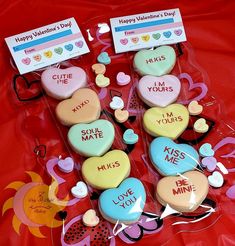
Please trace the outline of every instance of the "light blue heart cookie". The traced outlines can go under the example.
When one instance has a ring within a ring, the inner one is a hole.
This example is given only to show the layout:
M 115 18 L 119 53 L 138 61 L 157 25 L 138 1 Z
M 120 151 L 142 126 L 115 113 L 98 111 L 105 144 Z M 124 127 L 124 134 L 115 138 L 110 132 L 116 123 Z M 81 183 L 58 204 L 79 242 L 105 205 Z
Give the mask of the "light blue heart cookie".
M 134 178 L 127 178 L 122 182 L 118 188 L 113 189 L 109 189 L 105 191 L 100 195 L 99 200 L 99 208 L 101 213 L 104 218 L 112 223 L 116 223 L 116 222 L 129 224 L 138 221 L 139 217 L 140 217 L 142 212 L 145 205 L 146 198 L 146 194 L 145 189 L 142 183 L 138 179 Z
M 208 143 L 204 143 L 199 149 L 199 152 L 202 157 L 210 157 L 214 156 L 214 150 L 212 149 L 212 145 Z
M 124 143 L 129 144 L 134 144 L 138 142 L 138 135 L 134 133 L 135 132 L 131 129 L 127 129 L 124 133 L 123 135 L 123 139 Z
M 98 62 L 103 64 L 107 65 L 111 63 L 111 59 L 108 54 L 107 52 L 101 52 L 99 56 L 97 58 Z
M 199 163 L 199 156 L 197 152 L 194 148 L 189 145 L 185 144 L 177 144 L 172 140 L 166 137 L 158 137 L 151 142 L 149 150 L 150 158 L 154 166 L 162 175 L 166 176 L 170 176 L 180 174 L 194 169 Z
M 141 50 L 137 52 L 134 58 L 134 66 L 137 72 L 141 75 L 146 75 L 161 76 L 170 73 L 174 66 L 176 61 L 176 55 L 174 49 L 170 46 L 162 46 L 153 50 Z
M 106 120 L 101 119 L 93 122 L 89 124 L 77 124 L 71 127 L 68 133 L 68 141 L 71 146 L 75 151 L 83 156 L 91 157 L 92 156 L 100 156 L 102 155 L 109 150 L 114 140 L 115 132 L 112 123 Z

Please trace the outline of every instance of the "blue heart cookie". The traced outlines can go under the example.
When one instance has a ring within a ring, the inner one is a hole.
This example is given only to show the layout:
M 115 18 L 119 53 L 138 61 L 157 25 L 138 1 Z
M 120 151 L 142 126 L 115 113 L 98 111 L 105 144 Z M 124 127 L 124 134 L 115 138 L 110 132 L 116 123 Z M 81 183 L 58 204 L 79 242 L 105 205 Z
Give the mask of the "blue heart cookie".
M 107 52 L 101 52 L 99 56 L 97 58 L 98 62 L 103 64 L 107 65 L 111 63 L 111 59 L 108 54 Z
M 140 217 L 142 212 L 145 205 L 146 198 L 146 194 L 145 189 L 141 181 L 135 178 L 127 178 L 120 184 L 118 188 L 110 189 L 107 190 L 102 193 L 99 198 L 99 208 L 102 215 L 105 219 L 112 223 L 116 223 L 118 220 L 118 223 L 123 223 L 130 224 L 136 222 Z
M 129 144 L 134 144 L 138 142 L 138 135 L 134 133 L 135 132 L 131 129 L 127 129 L 124 133 L 123 135 L 123 139 L 124 143 Z
M 194 169 L 199 163 L 199 156 L 197 152 L 194 148 L 189 145 L 185 144 L 177 144 L 169 138 L 163 137 L 158 137 L 151 142 L 149 150 L 150 158 L 155 168 L 164 176 L 170 176 L 180 174 Z

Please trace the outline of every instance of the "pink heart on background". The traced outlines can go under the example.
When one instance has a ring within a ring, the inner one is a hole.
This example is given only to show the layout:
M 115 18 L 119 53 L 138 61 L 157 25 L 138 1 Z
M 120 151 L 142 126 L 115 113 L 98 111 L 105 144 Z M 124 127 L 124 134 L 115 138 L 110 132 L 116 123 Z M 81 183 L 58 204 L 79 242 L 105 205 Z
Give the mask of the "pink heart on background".
M 120 43 L 124 45 L 126 45 L 128 43 L 128 39 L 126 38 L 122 39 L 120 39 Z
M 78 48 L 82 48 L 84 43 L 83 42 L 82 40 L 80 41 L 75 42 L 75 46 L 80 47 Z
M 207 85 L 203 82 L 194 83 L 193 79 L 192 78 L 189 74 L 185 73 L 181 73 L 178 77 L 181 81 L 181 79 L 186 79 L 188 81 L 189 85 L 189 91 L 191 91 L 197 88 L 199 88 L 201 89 L 201 93 L 195 97 L 191 99 L 185 100 L 181 100 L 177 101 L 178 103 L 183 104 L 188 104 L 192 101 L 194 100 L 199 101 L 206 96 L 206 95 L 208 91 Z
M 174 30 L 174 33 L 178 36 L 180 36 L 182 33 L 182 29 L 176 29 L 178 30 Z
M 28 56 L 27 58 L 23 58 L 22 61 L 23 64 L 28 65 L 30 64 L 31 60 Z

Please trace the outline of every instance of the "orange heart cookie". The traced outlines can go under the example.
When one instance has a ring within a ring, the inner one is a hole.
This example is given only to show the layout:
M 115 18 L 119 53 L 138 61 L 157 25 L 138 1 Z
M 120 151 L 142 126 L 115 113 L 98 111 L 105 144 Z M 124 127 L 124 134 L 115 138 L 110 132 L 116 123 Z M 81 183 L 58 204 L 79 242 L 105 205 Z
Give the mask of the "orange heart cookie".
M 114 113 L 115 118 L 117 122 L 122 123 L 123 123 L 128 120 L 129 114 L 130 113 L 126 110 L 118 109 L 116 109 Z
M 98 96 L 95 91 L 92 90 L 88 88 L 81 88 L 74 93 L 71 99 L 64 100 L 60 102 L 57 106 L 55 111 L 57 116 L 57 117 L 63 125 L 71 126 L 72 125 L 79 123 L 89 123 L 98 119 L 100 115 L 101 108 L 100 103 Z
M 163 205 L 166 206 L 167 204 L 174 209 L 180 212 L 191 212 L 197 209 L 206 197 L 208 193 L 208 188 L 209 186 L 207 178 L 203 173 L 196 171 L 190 171 L 178 176 L 170 176 L 162 178 L 157 184 L 156 195 L 157 200 Z

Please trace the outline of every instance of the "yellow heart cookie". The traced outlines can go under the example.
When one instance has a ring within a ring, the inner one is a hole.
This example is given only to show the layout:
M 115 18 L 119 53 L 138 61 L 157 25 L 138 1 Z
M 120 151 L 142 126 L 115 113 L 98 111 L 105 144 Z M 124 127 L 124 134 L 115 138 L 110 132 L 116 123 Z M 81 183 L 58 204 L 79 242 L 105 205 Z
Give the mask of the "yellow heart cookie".
M 164 108 L 156 107 L 154 107 L 149 109 L 144 113 L 143 120 L 143 125 L 146 132 L 153 136 L 161 136 L 168 137 L 172 139 L 175 139 L 179 137 L 187 127 L 188 126 L 189 118 L 189 113 L 186 107 L 180 104 L 172 104 Z
M 100 115 L 101 108 L 100 103 L 98 96 L 95 91 L 92 90 L 88 88 L 81 88 L 74 93 L 71 99 L 64 100 L 60 102 L 57 106 L 55 111 L 57 116 L 57 117 L 63 125 L 67 125 L 68 126 L 73 125 L 79 123 L 89 123 L 98 119 Z
M 82 174 L 84 179 L 86 183 L 97 189 L 105 190 L 104 189 L 116 188 L 125 178 L 129 176 L 130 170 L 130 163 L 128 155 L 124 151 L 118 150 L 112 150 L 107 153 L 102 157 L 92 157 L 85 160 L 82 166 Z
M 202 133 L 204 133 L 208 131 L 209 129 L 209 125 L 207 124 L 205 119 L 201 118 L 199 119 L 194 123 L 193 127 L 195 132 Z
M 96 77 L 95 82 L 98 87 L 106 87 L 110 84 L 110 80 L 107 76 L 106 78 L 103 74 L 98 74 Z

